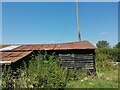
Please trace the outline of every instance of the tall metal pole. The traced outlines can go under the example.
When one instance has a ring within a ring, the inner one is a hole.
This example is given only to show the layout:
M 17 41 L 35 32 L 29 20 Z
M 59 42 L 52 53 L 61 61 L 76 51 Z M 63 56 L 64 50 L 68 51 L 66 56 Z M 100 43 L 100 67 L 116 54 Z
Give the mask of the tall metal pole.
M 80 28 L 79 16 L 78 11 L 78 0 L 76 0 L 76 19 L 77 23 L 78 35 L 78 40 L 81 41 Z

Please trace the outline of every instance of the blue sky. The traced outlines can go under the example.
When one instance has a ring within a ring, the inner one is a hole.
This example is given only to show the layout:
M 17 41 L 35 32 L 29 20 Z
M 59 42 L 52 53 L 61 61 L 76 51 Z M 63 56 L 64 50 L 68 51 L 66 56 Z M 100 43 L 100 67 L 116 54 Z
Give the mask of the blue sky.
M 67 42 L 71 42 L 78 41 L 77 34 L 76 14 L 75 9 L 75 2 L 55 2 L 57 3 L 49 2 L 44 2 L 46 3 L 41 2 L 37 3 L 29 2 L 21 2 L 17 3 L 9 2 L 5 2 L 3 3 L 2 4 L 2 39 L 3 44 L 15 44 L 36 43 L 54 43 Z M 94 44 L 94 45 L 100 40 L 107 40 L 112 46 L 116 44 L 118 41 L 118 3 L 112 2 L 102 2 L 104 3 L 98 2 L 79 2 L 79 12 L 80 22 L 81 36 L 82 40 L 87 40 Z

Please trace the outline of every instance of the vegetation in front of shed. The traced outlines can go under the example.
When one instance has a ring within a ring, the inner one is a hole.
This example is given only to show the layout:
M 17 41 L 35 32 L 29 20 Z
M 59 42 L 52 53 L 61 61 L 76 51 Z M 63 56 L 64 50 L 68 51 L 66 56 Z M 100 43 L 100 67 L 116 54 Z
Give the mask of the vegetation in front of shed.
M 62 88 L 66 87 L 66 86 L 69 81 L 74 81 L 78 80 L 83 76 L 87 76 L 87 72 L 85 69 L 83 74 L 82 70 L 72 69 L 63 68 L 60 61 L 58 57 L 53 55 L 52 56 L 47 54 L 48 53 L 43 54 L 39 53 L 35 56 L 35 55 L 32 56 L 32 60 L 30 60 L 28 68 L 26 64 L 24 64 L 24 67 L 22 67 L 16 71 L 12 71 L 9 67 L 9 69 L 4 68 L 2 75 L 2 88 Z
M 99 59 L 97 60 L 96 65 L 97 76 L 93 77 L 94 76 L 84 75 L 78 77 L 81 77 L 77 80 L 76 81 L 74 80 L 69 81 L 66 86 L 68 88 L 118 88 L 118 66 L 117 62 L 112 63 L 114 62 L 111 61 L 110 63 L 109 60 L 107 62 L 107 58 L 103 58 L 103 60 L 99 61 Z M 97 58 L 99 58 L 99 55 L 97 55 L 96 59 Z M 105 57 L 107 56 L 102 56 Z M 96 53 L 98 54 L 100 53 Z M 106 61 L 103 61 L 104 60 Z
M 16 73 L 18 72 L 13 72 L 12 74 L 11 70 L 7 70 L 9 71 L 7 73 L 5 69 L 2 75 L 3 79 L 2 86 L 2 88 L 57 88 L 57 87 L 61 88 L 66 86 L 67 78 L 66 79 L 67 72 L 67 68 L 62 68 L 60 64 L 60 60 L 59 62 L 58 57 L 52 56 L 50 56 L 45 53 L 45 55 L 38 54 L 37 56 L 33 56 L 32 60 L 29 63 L 29 67 L 27 68 L 25 64 L 23 69 L 23 67 L 19 69 L 18 70 L 19 73 L 16 77 L 15 74 Z
M 110 44 L 106 41 L 105 40 L 106 44 L 105 42 L 106 45 L 100 43 L 100 46 L 99 43 L 97 45 L 100 47 L 97 47 L 96 52 L 96 66 L 97 76 L 95 77 L 82 75 L 84 76 L 80 77 L 82 78 L 76 81 L 70 81 L 68 82 L 66 87 L 69 88 L 118 88 L 118 63 L 120 59 L 119 60 L 120 54 L 120 44 L 119 42 L 116 46 L 112 47 L 114 48 L 110 47 L 111 46 L 107 44 Z M 109 47 L 103 47 L 105 46 L 109 46 Z M 104 40 L 100 41 L 103 42 L 103 41 Z

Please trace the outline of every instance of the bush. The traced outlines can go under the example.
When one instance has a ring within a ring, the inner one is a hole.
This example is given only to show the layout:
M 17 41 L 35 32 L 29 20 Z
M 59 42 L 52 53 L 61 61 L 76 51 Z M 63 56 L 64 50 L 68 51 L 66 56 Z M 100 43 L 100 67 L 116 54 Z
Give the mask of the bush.
M 116 48 L 97 48 L 96 51 L 96 59 L 98 62 L 101 61 L 119 61 L 118 57 L 120 57 L 120 51 Z
M 31 61 L 29 63 L 29 67 L 27 68 L 25 64 L 23 69 L 19 68 L 16 72 L 12 72 L 12 70 L 10 70 L 10 69 L 6 71 L 5 68 L 2 74 L 3 80 L 2 84 L 2 88 L 47 88 L 45 87 L 50 88 L 59 88 L 64 87 L 66 86 L 67 78 L 66 79 L 67 72 L 67 68 L 63 68 L 62 69 L 61 64 L 57 57 L 53 56 L 50 56 L 45 53 L 45 55 L 38 54 L 37 56 L 33 57 Z M 16 77 L 15 74 L 16 73 L 19 72 L 19 73 Z

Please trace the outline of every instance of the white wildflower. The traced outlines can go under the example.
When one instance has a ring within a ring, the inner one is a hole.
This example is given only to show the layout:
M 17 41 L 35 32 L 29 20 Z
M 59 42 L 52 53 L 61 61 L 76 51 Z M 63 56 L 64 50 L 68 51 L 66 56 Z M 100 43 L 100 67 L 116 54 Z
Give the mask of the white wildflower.
M 110 80 L 109 76 L 108 78 L 107 76 L 106 80 Z
M 85 77 L 84 80 L 88 80 L 88 77 Z
M 81 80 L 82 83 L 84 80 Z
M 30 85 L 29 88 L 33 88 L 33 85 Z
M 88 83 L 91 85 L 93 85 L 93 83 Z
M 103 73 L 99 73 L 98 75 L 98 79 L 99 78 L 103 76 Z

